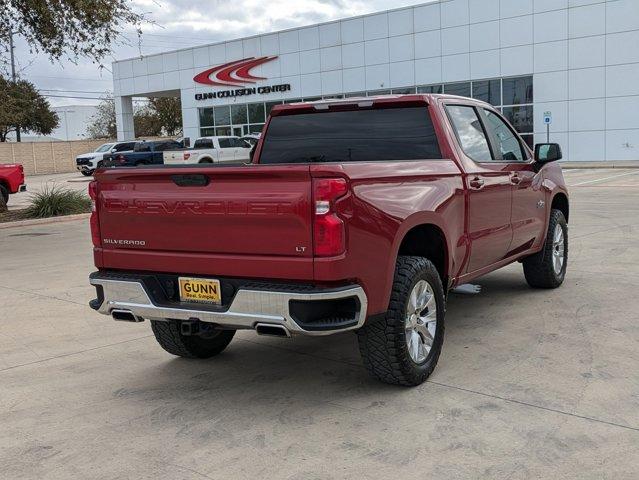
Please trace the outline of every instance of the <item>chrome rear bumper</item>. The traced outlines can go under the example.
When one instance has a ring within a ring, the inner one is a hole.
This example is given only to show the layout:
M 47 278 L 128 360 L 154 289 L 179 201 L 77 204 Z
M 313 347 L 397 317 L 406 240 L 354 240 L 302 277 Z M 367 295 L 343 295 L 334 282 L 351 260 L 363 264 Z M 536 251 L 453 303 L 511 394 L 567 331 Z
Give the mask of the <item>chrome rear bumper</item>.
M 171 319 L 185 321 L 199 321 L 214 324 L 220 328 L 245 329 L 255 329 L 258 324 L 280 326 L 292 335 L 327 335 L 360 328 L 364 324 L 367 310 L 367 298 L 362 287 L 357 285 L 334 289 L 308 292 L 290 291 L 277 291 L 261 289 L 239 288 L 227 309 L 206 309 L 195 304 L 189 304 L 188 308 L 158 305 L 152 299 L 141 282 L 107 278 L 91 277 L 90 283 L 98 288 L 99 298 L 91 303 L 92 308 L 105 315 L 112 315 L 114 310 L 119 313 L 129 312 L 136 318 L 162 321 Z M 353 318 L 340 324 L 336 323 L 334 328 L 314 329 L 300 325 L 291 313 L 291 301 L 309 302 L 339 300 L 353 298 L 356 307 Z

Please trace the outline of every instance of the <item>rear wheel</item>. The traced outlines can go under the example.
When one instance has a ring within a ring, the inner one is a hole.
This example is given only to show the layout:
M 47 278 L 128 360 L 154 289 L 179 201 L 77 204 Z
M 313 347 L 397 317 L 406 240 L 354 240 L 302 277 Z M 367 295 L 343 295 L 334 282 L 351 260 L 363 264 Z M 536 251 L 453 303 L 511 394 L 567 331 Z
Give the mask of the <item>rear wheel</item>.
M 8 190 L 2 185 L 0 185 L 0 213 L 6 212 L 7 210 L 8 197 L 9 195 Z
M 549 225 L 547 235 L 543 249 L 539 252 L 523 260 L 523 268 L 525 277 L 527 282 L 531 287 L 538 288 L 557 288 L 563 283 L 566 272 L 568 256 L 568 229 L 566 220 L 563 213 L 559 210 L 553 209 L 550 214 Z
M 425 381 L 435 368 L 442 348 L 444 332 L 445 301 L 442 284 L 438 271 L 430 261 L 422 257 L 400 256 L 397 262 L 389 309 L 383 317 L 370 319 L 358 332 L 360 350 L 365 366 L 373 376 L 387 383 L 411 386 L 418 385 Z
M 8 203 L 9 197 L 9 192 L 7 188 L 4 185 L 0 184 L 0 196 L 6 205 Z
M 201 164 L 205 163 L 209 164 L 213 163 L 211 159 L 207 158 L 203 159 L 198 162 Z
M 151 321 L 151 327 L 157 341 L 164 350 L 174 355 L 187 358 L 196 358 L 203 359 L 210 358 L 222 352 L 228 345 L 231 341 L 235 333 L 235 330 L 217 330 L 202 336 L 196 335 L 183 335 L 180 330 L 180 323 L 174 319 L 167 321 Z

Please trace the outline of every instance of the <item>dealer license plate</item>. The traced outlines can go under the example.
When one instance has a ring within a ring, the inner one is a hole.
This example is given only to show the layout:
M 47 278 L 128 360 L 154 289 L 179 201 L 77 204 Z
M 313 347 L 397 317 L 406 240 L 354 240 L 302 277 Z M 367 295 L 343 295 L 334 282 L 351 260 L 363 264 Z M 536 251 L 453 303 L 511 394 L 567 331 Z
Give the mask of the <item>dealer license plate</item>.
M 221 292 L 219 280 L 215 279 L 189 278 L 179 277 L 180 301 L 217 304 L 221 304 Z

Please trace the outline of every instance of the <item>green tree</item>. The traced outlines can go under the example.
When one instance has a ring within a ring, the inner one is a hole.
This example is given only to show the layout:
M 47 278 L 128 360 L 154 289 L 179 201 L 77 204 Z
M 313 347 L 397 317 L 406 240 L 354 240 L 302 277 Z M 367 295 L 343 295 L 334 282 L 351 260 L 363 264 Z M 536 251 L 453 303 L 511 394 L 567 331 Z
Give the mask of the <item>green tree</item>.
M 48 102 L 31 83 L 25 80 L 9 81 L 0 75 L 0 142 L 6 142 L 8 134 L 20 127 L 21 131 L 44 135 L 50 134 L 59 124 L 58 114 L 52 111 Z
M 43 53 L 53 60 L 59 60 L 66 56 L 70 61 L 81 57 L 86 57 L 98 63 L 111 51 L 112 45 L 122 38 L 121 32 L 129 26 L 134 26 L 140 35 L 140 26 L 144 20 L 143 16 L 133 11 L 128 0 L 0 0 L 0 52 L 4 52 L 3 59 L 6 65 L 6 55 L 8 51 L 9 37 L 12 32 L 25 39 L 30 46 L 32 53 Z
M 178 136 L 182 131 L 182 122 L 181 103 L 179 98 L 169 97 L 150 98 L 147 105 L 139 105 L 134 108 L 134 128 L 136 137 Z M 103 138 L 116 138 L 117 133 L 115 107 L 113 97 L 105 97 L 97 107 L 97 112 L 92 118 L 87 130 L 89 137 L 96 139 Z
M 155 137 L 162 136 L 163 130 L 161 121 L 157 113 L 150 104 L 135 107 L 134 116 L 134 129 L 136 137 Z
M 87 133 L 90 138 L 97 139 L 105 138 L 110 139 L 116 139 L 117 133 L 115 106 L 114 101 L 112 97 L 104 97 L 98 105 L 96 113 L 92 116 L 91 121 L 87 128 Z
M 182 116 L 181 101 L 179 97 L 155 97 L 149 99 L 149 105 L 157 117 L 164 133 L 168 136 L 176 136 L 182 133 Z

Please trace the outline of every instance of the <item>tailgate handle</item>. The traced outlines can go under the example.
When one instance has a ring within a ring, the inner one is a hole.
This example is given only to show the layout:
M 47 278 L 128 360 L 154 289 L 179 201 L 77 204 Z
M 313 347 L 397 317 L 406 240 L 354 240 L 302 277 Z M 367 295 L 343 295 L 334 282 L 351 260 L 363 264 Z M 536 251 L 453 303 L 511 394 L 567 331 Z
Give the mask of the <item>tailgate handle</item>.
M 171 178 L 173 182 L 177 185 L 181 187 L 188 187 L 207 186 L 210 182 L 208 176 L 200 174 L 183 174 L 181 175 L 172 175 Z

